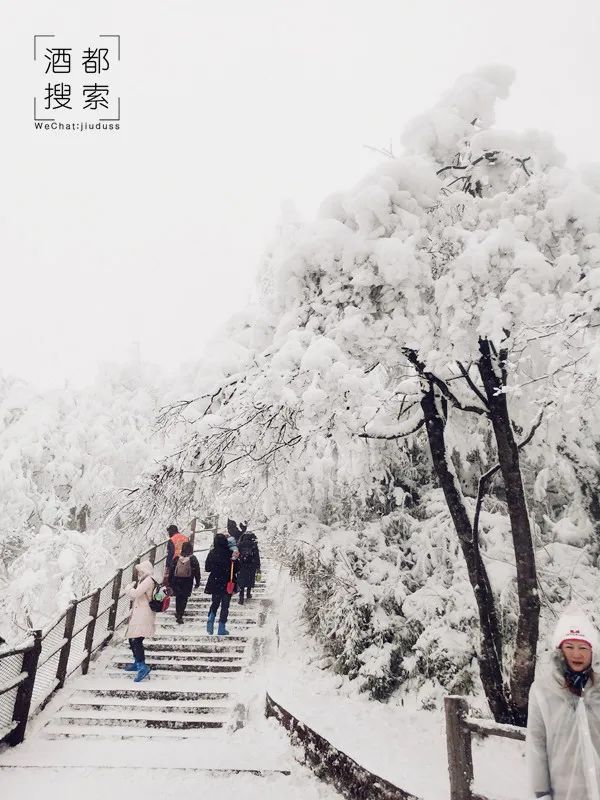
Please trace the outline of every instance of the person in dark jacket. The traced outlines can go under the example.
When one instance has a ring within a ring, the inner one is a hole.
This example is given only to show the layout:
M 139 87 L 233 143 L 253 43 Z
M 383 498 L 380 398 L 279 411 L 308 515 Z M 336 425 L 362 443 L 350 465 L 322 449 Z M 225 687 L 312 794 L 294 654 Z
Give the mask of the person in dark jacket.
M 232 518 L 228 518 L 227 523 L 227 531 L 229 535 L 234 539 L 237 545 L 239 539 L 242 533 L 242 532 L 238 527 L 236 523 Z
M 239 565 L 237 579 L 239 590 L 239 603 L 243 605 L 245 591 L 247 599 L 251 599 L 251 590 L 255 585 L 257 572 L 258 574 L 261 569 L 260 555 L 258 543 L 256 536 L 252 531 L 246 531 L 241 536 L 238 543 L 239 555 L 238 561 Z
M 185 542 L 189 541 L 188 537 L 180 532 L 176 524 L 170 524 L 167 528 L 167 533 L 169 537 L 169 541 L 167 543 L 167 549 L 165 569 L 165 583 L 168 579 L 172 565 L 175 558 L 180 555 L 182 546 Z
M 199 587 L 201 578 L 199 561 L 193 554 L 193 545 L 188 541 L 183 543 L 181 550 L 181 555 L 175 557 L 170 569 L 169 578 L 169 585 L 174 591 L 176 603 L 176 620 L 178 624 L 182 624 L 185 611 L 189 597 L 195 584 L 196 589 Z
M 229 635 L 226 626 L 231 598 L 231 594 L 227 593 L 227 584 L 230 580 L 233 564 L 233 578 L 235 582 L 237 567 L 237 561 L 233 560 L 227 537 L 223 534 L 216 534 L 214 538 L 213 547 L 207 555 L 205 566 L 205 570 L 210 573 L 204 591 L 212 596 L 212 601 L 209 611 L 207 623 L 207 632 L 213 635 L 216 616 L 220 608 L 218 635 Z

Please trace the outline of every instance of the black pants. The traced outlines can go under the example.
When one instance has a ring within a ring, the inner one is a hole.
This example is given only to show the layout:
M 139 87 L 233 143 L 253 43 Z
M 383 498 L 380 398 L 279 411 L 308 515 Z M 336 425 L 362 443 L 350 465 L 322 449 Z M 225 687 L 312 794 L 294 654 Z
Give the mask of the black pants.
M 246 592 L 245 598 L 250 599 L 251 595 L 251 587 L 243 587 L 243 585 L 240 589 L 239 598 L 239 602 L 242 603 L 244 602 L 244 593 Z
M 220 606 L 220 612 L 219 623 L 226 623 L 228 618 L 229 608 L 231 599 L 231 595 L 225 591 L 212 594 L 212 601 L 209 614 L 216 616 Z
M 132 651 L 135 662 L 141 663 L 145 663 L 145 652 L 143 644 L 144 637 L 139 637 L 137 638 L 129 639 L 129 644 Z
M 176 594 L 175 598 L 176 604 L 176 617 L 182 617 L 186 609 L 187 604 L 190 594 Z

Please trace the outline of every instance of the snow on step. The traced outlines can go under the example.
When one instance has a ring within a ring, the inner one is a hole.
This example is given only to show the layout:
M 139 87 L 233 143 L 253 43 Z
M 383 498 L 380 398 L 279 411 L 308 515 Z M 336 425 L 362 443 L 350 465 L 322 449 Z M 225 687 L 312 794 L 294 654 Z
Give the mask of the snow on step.
M 233 682 L 239 678 L 239 670 L 225 671 L 215 671 L 214 669 L 182 670 L 175 669 L 171 666 L 165 665 L 163 669 L 153 669 L 145 680 L 146 685 L 152 685 L 156 682 L 168 683 L 170 687 L 176 685 L 181 678 L 187 677 L 197 682 L 202 679 L 210 680 L 210 685 L 213 686 L 212 679 L 217 678 L 220 680 Z M 102 675 L 106 678 L 118 682 L 122 681 L 124 672 L 121 668 L 109 665 Z M 131 679 L 133 682 L 133 675 Z
M 90 695 L 81 693 L 73 695 L 70 699 L 68 706 L 70 710 L 82 711 L 87 710 L 100 711 L 104 709 L 108 711 L 113 711 L 117 710 L 134 712 L 140 709 L 154 713 L 161 712 L 172 712 L 175 708 L 177 713 L 188 714 L 188 713 L 205 714 L 226 712 L 231 708 L 230 704 L 212 699 L 180 699 L 176 700 L 159 698 L 147 699 L 128 696 L 121 697 L 104 694 Z
M 214 643 L 202 640 L 190 642 L 172 638 L 170 639 L 163 639 L 159 642 L 151 640 L 145 645 L 146 652 L 150 652 L 161 650 L 186 651 L 200 653 L 243 653 L 245 649 L 245 642 L 234 641 L 230 642 L 225 639 L 221 641 Z
M 183 714 L 172 710 L 166 711 L 161 709 L 157 712 L 144 709 L 136 709 L 129 711 L 120 709 L 104 708 L 97 710 L 91 709 L 77 710 L 70 705 L 55 715 L 55 722 L 59 724 L 124 727 L 179 729 L 217 728 L 222 727 L 227 719 L 226 715 Z
M 244 657 L 244 652 L 206 652 L 202 651 L 198 652 L 192 649 L 187 649 L 183 651 L 169 648 L 157 650 L 146 650 L 146 659 L 147 663 L 154 661 L 161 661 L 166 659 L 175 660 L 198 660 L 214 662 L 233 663 L 240 662 Z M 131 663 L 131 653 L 125 650 L 119 651 L 115 655 L 118 660 L 127 663 Z
M 167 670 L 171 672 L 176 672 L 180 671 L 189 672 L 241 672 L 243 664 L 238 663 L 220 663 L 207 661 L 193 660 L 182 660 L 167 659 L 160 661 L 147 657 L 146 662 L 152 671 L 158 671 Z M 131 661 L 117 658 L 113 663 L 113 666 L 121 670 Z
M 197 728 L 186 728 L 176 729 L 159 727 L 153 728 L 147 728 L 108 726 L 104 728 L 100 726 L 96 726 L 61 724 L 57 722 L 52 722 L 45 727 L 45 736 L 50 739 L 61 738 L 71 739 L 92 738 L 114 738 L 127 739 L 140 738 L 144 739 L 153 738 L 170 738 L 179 739 L 200 738 L 204 739 L 207 734 L 207 729 Z M 215 729 L 208 729 L 209 733 Z

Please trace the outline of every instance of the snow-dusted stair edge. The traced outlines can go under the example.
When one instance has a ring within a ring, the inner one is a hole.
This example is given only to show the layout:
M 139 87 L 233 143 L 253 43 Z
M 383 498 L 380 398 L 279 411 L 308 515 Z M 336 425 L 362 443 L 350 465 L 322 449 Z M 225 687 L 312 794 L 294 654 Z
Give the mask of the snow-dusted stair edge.
M 266 717 L 272 717 L 287 730 L 293 744 L 303 751 L 303 762 L 310 767 L 318 778 L 331 784 L 348 800 L 413 800 L 422 800 L 414 795 L 394 785 L 388 781 L 370 772 L 345 753 L 339 750 L 326 739 L 288 711 L 266 692 Z

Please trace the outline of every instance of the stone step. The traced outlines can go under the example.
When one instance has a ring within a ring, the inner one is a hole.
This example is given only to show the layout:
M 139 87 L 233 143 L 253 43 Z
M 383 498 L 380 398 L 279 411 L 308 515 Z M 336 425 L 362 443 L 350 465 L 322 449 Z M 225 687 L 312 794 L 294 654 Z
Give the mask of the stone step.
M 188 602 L 191 602 L 201 600 L 208 603 L 212 602 L 212 596 L 199 591 L 195 591 L 190 596 Z M 266 588 L 258 588 L 256 587 L 251 590 L 251 594 L 250 603 L 254 598 L 261 599 L 270 594 Z M 232 595 L 232 602 L 238 598 L 238 591 Z
M 166 621 L 177 625 L 183 630 L 189 625 L 191 620 L 197 623 L 206 624 L 208 617 L 208 607 L 205 609 L 197 609 L 193 608 L 186 610 L 182 623 L 177 623 L 174 614 L 166 613 L 168 614 L 157 615 L 156 622 L 160 624 L 161 622 Z M 246 618 L 254 620 L 261 616 L 260 612 L 254 612 L 245 608 L 240 607 L 234 611 L 231 610 L 228 616 L 228 622 L 233 619 L 241 621 Z M 217 615 L 216 623 L 218 624 L 219 617 Z
M 213 729 L 197 728 L 174 729 L 168 728 L 143 728 L 120 726 L 96 726 L 74 725 L 53 722 L 48 724 L 43 730 L 46 739 L 87 739 L 91 738 L 102 739 L 157 739 L 161 738 L 170 739 L 189 739 L 198 738 L 205 739 Z
M 208 680 L 212 676 L 233 686 L 238 678 L 239 670 L 225 671 L 213 668 L 200 670 L 196 669 L 182 671 L 181 669 L 177 669 L 166 665 L 163 667 L 152 670 L 150 674 L 143 682 L 147 684 L 158 681 L 164 683 L 169 681 L 174 685 L 167 688 L 175 688 L 176 684 L 180 682 L 184 674 L 191 679 L 198 680 L 199 675 Z M 102 674 L 102 677 L 108 681 L 117 681 L 122 682 L 124 678 L 134 686 L 138 685 L 133 680 L 134 676 L 130 673 L 126 673 L 123 669 L 109 664 Z
M 228 636 L 209 635 L 200 628 L 193 628 L 190 626 L 186 629 L 179 626 L 176 637 L 173 630 L 166 629 L 157 631 L 151 639 L 147 639 L 144 644 L 152 642 L 161 642 L 167 640 L 172 641 L 175 639 L 183 643 L 190 643 L 195 642 L 207 644 L 224 645 L 228 643 L 244 644 L 248 642 L 250 636 L 231 634 Z
M 157 621 L 156 629 L 163 629 L 167 628 L 171 630 L 196 627 L 205 627 L 207 617 L 202 614 L 191 614 L 185 616 L 183 624 L 178 624 L 174 617 L 164 617 Z M 228 626 L 249 626 L 256 625 L 258 620 L 248 616 L 234 615 L 230 615 L 226 624 Z M 218 625 L 218 620 L 215 624 L 215 636 Z
M 239 653 L 224 653 L 220 652 L 216 653 L 196 652 L 192 650 L 184 652 L 162 648 L 160 650 L 152 651 L 148 651 L 146 655 L 146 661 L 149 663 L 166 660 L 174 660 L 172 661 L 187 660 L 193 661 L 200 660 L 210 662 L 237 663 L 244 659 L 244 655 Z M 116 651 L 114 656 L 124 663 L 131 663 L 132 659 L 131 654 L 124 650 L 122 651 Z
M 253 595 L 249 600 L 245 598 L 244 603 L 239 604 L 239 599 L 237 595 L 233 595 L 230 605 L 231 609 L 235 606 L 246 607 L 259 607 L 265 603 L 271 602 L 272 598 L 271 596 L 263 595 Z M 188 601 L 186 608 L 192 606 L 209 607 L 212 601 L 210 597 L 202 598 L 201 597 L 195 598 L 192 596 Z M 173 600 L 169 608 L 170 613 L 171 608 L 175 609 Z
M 240 672 L 245 664 L 242 663 L 223 663 L 186 659 L 176 660 L 174 659 L 159 661 L 149 658 L 146 663 L 154 671 L 168 670 L 174 672 Z M 120 660 L 115 656 L 111 664 L 118 669 L 123 669 L 130 661 Z
M 195 642 L 188 642 L 172 639 L 161 639 L 161 641 L 151 640 L 144 642 L 146 652 L 163 651 L 192 652 L 199 653 L 238 653 L 243 654 L 245 650 L 245 644 L 241 644 L 237 642 L 228 642 L 229 637 L 223 637 L 214 643 L 201 641 Z
M 114 711 L 73 710 L 66 708 L 57 713 L 49 726 L 56 724 L 64 725 L 141 728 L 181 730 L 205 728 L 222 728 L 228 721 L 228 715 L 219 716 L 167 713 L 156 713 L 140 710 L 129 713 Z
M 156 713 L 168 712 L 180 714 L 211 714 L 216 715 L 228 712 L 232 706 L 224 703 L 219 704 L 213 700 L 206 701 L 192 700 L 166 700 L 160 699 L 146 700 L 134 697 L 119 697 L 74 695 L 70 698 L 68 703 L 63 707 L 62 711 L 110 711 L 123 713 L 140 711 Z
M 110 687 L 102 688 L 89 688 L 81 687 L 71 698 L 71 702 L 83 702 L 87 698 L 92 702 L 99 698 L 106 698 L 111 702 L 122 700 L 127 703 L 134 701 L 158 701 L 166 703 L 183 702 L 210 702 L 227 700 L 231 695 L 226 692 L 204 691 L 196 691 L 171 689 L 149 688 L 142 683 L 138 684 L 132 683 L 130 688 L 114 688 Z

